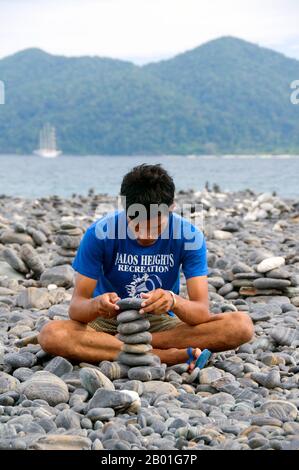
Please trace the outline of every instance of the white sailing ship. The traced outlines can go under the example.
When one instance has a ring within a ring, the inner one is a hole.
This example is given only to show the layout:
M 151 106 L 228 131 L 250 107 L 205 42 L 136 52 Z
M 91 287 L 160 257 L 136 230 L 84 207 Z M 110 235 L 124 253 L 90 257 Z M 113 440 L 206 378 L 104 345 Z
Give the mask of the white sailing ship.
M 57 149 L 56 138 L 56 132 L 54 127 L 47 123 L 40 131 L 39 140 L 39 149 L 35 150 L 33 154 L 46 158 L 55 158 L 62 154 L 62 151 Z

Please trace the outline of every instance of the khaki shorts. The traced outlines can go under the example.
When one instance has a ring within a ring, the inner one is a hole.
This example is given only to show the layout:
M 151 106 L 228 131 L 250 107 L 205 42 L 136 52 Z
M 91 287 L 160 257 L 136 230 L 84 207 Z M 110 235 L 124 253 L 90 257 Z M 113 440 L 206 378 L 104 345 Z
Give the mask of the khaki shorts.
M 149 332 L 153 333 L 167 330 L 172 329 L 182 323 L 177 316 L 172 317 L 167 314 L 157 315 L 152 315 L 148 314 L 146 317 L 150 322 Z M 106 319 L 99 317 L 88 324 L 91 327 L 95 330 L 99 332 L 103 332 L 115 335 L 117 332 L 117 323 L 116 319 Z

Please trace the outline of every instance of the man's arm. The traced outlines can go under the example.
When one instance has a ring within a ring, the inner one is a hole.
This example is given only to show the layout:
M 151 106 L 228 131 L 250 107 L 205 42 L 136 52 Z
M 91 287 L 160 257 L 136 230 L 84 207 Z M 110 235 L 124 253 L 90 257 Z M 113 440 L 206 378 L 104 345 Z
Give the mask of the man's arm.
M 86 324 L 94 320 L 98 317 L 108 318 L 112 318 L 117 315 L 119 308 L 115 303 L 120 299 L 116 293 L 106 293 L 98 297 L 92 298 L 92 295 L 97 283 L 97 281 L 77 273 L 75 279 L 75 286 L 69 309 L 69 315 L 71 319 Z
M 162 314 L 170 310 L 172 310 L 183 322 L 192 326 L 195 325 L 206 322 L 211 316 L 209 312 L 208 289 L 207 276 L 199 276 L 187 279 L 187 288 L 189 299 L 185 299 L 178 295 L 175 295 L 176 305 L 172 308 L 173 298 L 169 291 L 159 289 L 141 295 L 145 300 L 142 306 L 141 313 L 147 313 Z
M 191 278 L 186 281 L 189 300 L 177 295 L 175 296 L 176 300 L 176 306 L 172 310 L 182 321 L 190 325 L 195 325 L 206 322 L 211 316 L 209 312 L 208 284 L 207 280 L 207 276 L 201 276 L 197 277 Z

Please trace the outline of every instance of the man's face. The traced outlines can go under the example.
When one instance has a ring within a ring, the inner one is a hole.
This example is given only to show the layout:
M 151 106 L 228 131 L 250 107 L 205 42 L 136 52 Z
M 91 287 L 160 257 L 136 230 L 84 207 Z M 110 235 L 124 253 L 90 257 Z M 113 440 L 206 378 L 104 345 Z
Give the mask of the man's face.
M 139 244 L 143 246 L 149 246 L 154 243 L 164 230 L 167 226 L 169 215 L 161 214 L 157 216 L 150 219 L 138 220 L 138 218 L 132 220 L 128 218 L 128 225 L 131 231 L 134 235 Z

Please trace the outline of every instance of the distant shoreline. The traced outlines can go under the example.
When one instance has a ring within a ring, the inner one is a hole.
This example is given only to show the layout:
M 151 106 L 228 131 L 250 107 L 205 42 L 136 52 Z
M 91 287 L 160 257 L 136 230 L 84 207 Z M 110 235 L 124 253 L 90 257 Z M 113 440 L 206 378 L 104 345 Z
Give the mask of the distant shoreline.
M 119 189 L 123 175 L 133 167 L 142 163 L 155 164 L 162 164 L 173 177 L 178 191 L 190 188 L 197 192 L 203 189 L 208 181 L 211 187 L 214 183 L 223 190 L 233 192 L 245 190 L 249 188 L 257 193 L 275 192 L 282 197 L 292 197 L 299 198 L 298 176 L 299 172 L 299 156 L 285 155 L 224 155 L 220 157 L 209 155 L 197 155 L 181 156 L 176 155 L 128 156 L 124 155 L 120 156 L 80 156 L 64 155 L 51 159 L 43 158 L 31 155 L 22 156 L 18 155 L 0 155 L 1 168 L 0 177 L 0 194 L 16 195 L 35 198 L 56 194 L 62 197 L 70 197 L 73 193 L 80 194 L 86 194 L 91 187 L 95 189 L 96 193 L 118 194 Z
M 258 158 L 263 159 L 270 159 L 299 158 L 299 153 L 273 154 L 264 153 L 248 154 L 237 153 L 235 154 L 232 153 L 228 154 L 215 155 L 203 154 L 186 155 L 180 154 L 139 154 L 122 154 L 118 155 L 114 154 L 73 154 L 63 153 L 62 155 L 56 158 L 67 157 L 91 157 L 102 158 L 100 157 L 119 158 L 123 157 L 126 158 L 139 158 L 186 158 L 190 159 L 197 158 L 204 158 L 227 159 L 231 158 L 248 159 Z M 44 159 L 33 154 L 29 154 L 9 153 L 0 153 L 0 157 L 31 157 L 38 158 L 42 161 Z
M 299 204 L 299 202 L 297 203 L 298 198 L 282 196 L 275 192 L 262 193 L 249 188 L 241 190 L 224 190 L 220 188 L 215 184 L 210 184 L 208 189 L 203 187 L 200 191 L 195 191 L 191 188 L 180 189 L 176 191 L 175 199 L 176 205 L 185 204 L 186 200 L 192 204 L 196 201 L 197 204 L 201 204 L 201 198 L 213 196 L 216 200 L 218 196 L 230 200 L 231 202 L 244 199 L 249 199 L 253 200 L 261 197 L 276 198 L 284 203 L 293 204 Z M 91 186 L 86 193 L 79 193 L 79 192 L 69 196 L 64 196 L 54 193 L 37 197 L 30 197 L 19 195 L 0 194 L 0 201 L 5 208 L 5 203 L 9 203 L 14 200 L 18 200 L 24 203 L 41 202 L 43 204 L 46 200 L 55 203 L 59 200 L 59 204 L 64 203 L 69 204 L 78 199 L 81 201 L 94 199 L 100 204 L 108 205 L 118 210 L 117 202 L 119 197 L 117 193 L 113 194 L 108 194 L 104 192 L 97 191 Z M 270 220 L 266 216 L 265 220 Z

